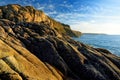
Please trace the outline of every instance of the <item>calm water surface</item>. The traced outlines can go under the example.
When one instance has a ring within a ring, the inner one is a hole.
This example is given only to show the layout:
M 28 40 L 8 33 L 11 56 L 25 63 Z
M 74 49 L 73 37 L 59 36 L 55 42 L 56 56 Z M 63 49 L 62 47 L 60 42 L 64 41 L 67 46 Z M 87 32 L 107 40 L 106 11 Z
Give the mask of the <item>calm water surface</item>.
M 120 35 L 111 35 L 97 34 L 83 34 L 82 36 L 78 38 L 73 38 L 76 40 L 82 42 L 86 44 L 88 44 L 94 47 L 104 48 L 107 49 L 112 52 L 112 53 L 120 56 Z

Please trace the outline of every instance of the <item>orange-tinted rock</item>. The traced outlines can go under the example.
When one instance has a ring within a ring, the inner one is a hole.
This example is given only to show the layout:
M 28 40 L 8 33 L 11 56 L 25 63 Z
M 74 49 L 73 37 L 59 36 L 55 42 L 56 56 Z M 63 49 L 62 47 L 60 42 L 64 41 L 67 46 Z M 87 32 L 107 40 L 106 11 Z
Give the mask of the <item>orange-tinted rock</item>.
M 66 34 L 62 34 L 60 30 L 64 28 L 60 27 L 57 28 L 45 23 L 44 19 L 40 19 L 44 22 L 37 22 L 31 21 L 32 19 L 37 21 L 39 19 L 33 19 L 34 14 L 32 14 L 35 10 L 34 8 L 29 6 L 25 7 L 23 7 L 19 5 L 8 5 L 0 8 L 4 8 L 4 11 L 2 9 L 2 12 L 9 12 L 10 10 L 10 13 L 14 14 L 14 18 L 12 14 L 3 14 L 5 15 L 0 18 L 4 17 L 6 19 L 0 19 L 0 79 L 5 80 L 120 80 L 120 57 L 119 57 L 104 49 L 98 48 L 94 48 L 79 42 L 77 42 L 72 39 Z M 16 15 L 17 11 L 19 14 L 19 10 L 21 11 L 25 11 L 25 14 L 28 13 L 26 16 L 30 17 L 23 22 L 21 22 L 22 18 L 20 17 L 19 23 L 13 20 L 17 16 L 18 18 L 18 15 Z M 60 24 L 54 21 L 54 25 L 60 26 L 58 25 Z M 39 11 L 35 13 L 37 14 L 37 17 L 39 15 Z M 70 26 L 65 25 L 68 30 Z
M 18 22 L 16 23 L 25 22 L 35 22 L 39 23 L 41 22 L 45 24 L 49 25 L 49 27 L 51 27 L 55 29 L 55 30 L 61 34 L 65 34 L 70 33 L 67 35 L 74 36 L 81 35 L 79 34 L 74 33 L 74 31 L 72 31 L 69 27 L 68 29 L 64 28 L 66 26 L 64 25 L 59 22 L 58 22 L 51 18 L 46 15 L 45 14 L 44 12 L 40 10 L 36 10 L 34 7 L 30 6 L 23 6 L 25 7 L 15 4 L 14 5 L 10 5 L 2 6 L 0 8 L 0 18 L 3 19 L 7 19 L 11 21 Z

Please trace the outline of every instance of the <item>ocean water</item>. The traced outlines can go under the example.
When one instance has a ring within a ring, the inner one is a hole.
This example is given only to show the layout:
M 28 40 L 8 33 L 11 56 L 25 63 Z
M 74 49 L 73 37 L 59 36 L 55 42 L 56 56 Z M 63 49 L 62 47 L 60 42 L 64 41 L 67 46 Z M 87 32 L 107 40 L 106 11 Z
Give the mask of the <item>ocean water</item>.
M 81 37 L 77 38 L 73 38 L 74 40 L 79 41 L 92 46 L 95 47 L 100 48 L 104 48 L 112 52 L 112 53 L 117 55 L 120 56 L 120 35 L 112 35 L 98 34 L 83 34 Z

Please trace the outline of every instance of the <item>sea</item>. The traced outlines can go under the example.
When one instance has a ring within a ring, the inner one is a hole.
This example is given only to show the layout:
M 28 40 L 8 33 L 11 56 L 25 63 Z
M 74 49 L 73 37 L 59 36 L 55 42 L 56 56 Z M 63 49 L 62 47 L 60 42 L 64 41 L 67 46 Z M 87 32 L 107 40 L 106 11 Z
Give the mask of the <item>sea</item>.
M 84 34 L 78 38 L 73 38 L 74 40 L 82 42 L 85 44 L 87 44 L 96 48 L 103 48 L 108 50 L 114 54 L 120 56 L 120 35 L 114 35 L 100 34 Z

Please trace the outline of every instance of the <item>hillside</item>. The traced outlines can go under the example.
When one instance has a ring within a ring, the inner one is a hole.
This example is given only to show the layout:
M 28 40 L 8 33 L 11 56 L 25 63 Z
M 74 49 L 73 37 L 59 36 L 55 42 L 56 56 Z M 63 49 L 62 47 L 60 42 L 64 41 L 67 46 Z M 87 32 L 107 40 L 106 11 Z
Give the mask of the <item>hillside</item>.
M 72 33 L 71 29 L 69 32 L 70 27 L 68 25 L 62 24 L 52 19 L 47 16 L 41 11 L 36 10 L 32 7 L 23 7 L 19 5 L 8 5 L 6 6 L 1 6 L 0 9 L 0 62 L 0 80 L 120 80 L 120 57 L 117 56 L 113 54 L 107 50 L 99 48 L 94 48 L 88 45 L 86 45 L 80 42 L 77 42 L 72 39 L 68 35 Z M 33 14 L 34 11 L 37 14 Z
M 47 15 L 46 16 L 44 12 L 40 10 L 36 10 L 34 7 L 30 6 L 23 6 L 15 4 L 14 5 L 10 5 L 2 6 L 0 8 L 0 18 L 3 19 L 7 19 L 11 21 L 18 22 L 16 23 L 27 22 L 33 22 L 38 23 L 40 22 L 50 26 L 50 27 L 55 29 L 55 30 L 61 34 L 66 35 L 68 33 L 72 33 L 68 35 L 73 36 L 77 37 L 81 35 L 78 34 L 75 34 L 74 31 L 71 30 L 70 27 L 66 29 L 63 24 L 57 21 L 56 21 L 48 16 Z M 70 32 L 67 31 L 69 30 Z

